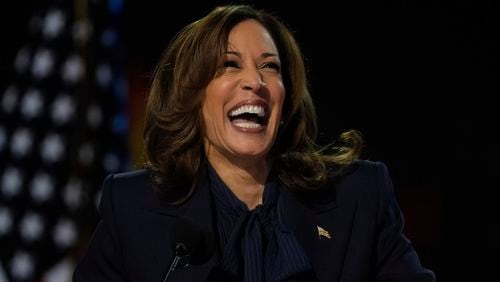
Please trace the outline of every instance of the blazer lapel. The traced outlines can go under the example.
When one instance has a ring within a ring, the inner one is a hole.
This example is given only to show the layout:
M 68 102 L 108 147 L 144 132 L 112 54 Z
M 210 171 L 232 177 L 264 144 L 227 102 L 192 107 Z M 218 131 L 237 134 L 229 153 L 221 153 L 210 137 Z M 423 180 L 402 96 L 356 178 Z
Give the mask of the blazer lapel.
M 214 233 L 214 227 L 213 223 L 211 194 L 208 179 L 203 172 L 200 183 L 191 196 L 186 202 L 179 206 L 164 206 L 156 205 L 155 209 L 151 211 L 161 217 L 161 226 L 156 234 L 153 235 L 152 242 L 165 242 L 164 247 L 157 247 L 151 249 L 153 255 L 156 259 L 157 264 L 162 268 L 162 278 L 167 272 L 174 257 L 174 252 L 172 246 L 176 244 L 172 240 L 173 225 L 178 218 L 185 217 L 189 219 L 205 232 Z M 200 264 L 184 266 L 181 266 L 169 275 L 168 282 L 179 281 L 208 281 L 212 270 L 218 264 L 219 258 L 215 250 L 208 260 Z
M 353 217 L 352 213 L 343 211 L 352 209 L 348 203 L 341 206 L 337 206 L 336 199 L 334 194 L 328 194 L 312 192 L 308 195 L 296 195 L 282 188 L 279 207 L 280 219 L 283 224 L 292 230 L 303 247 L 309 258 L 317 278 L 321 281 L 332 281 L 332 277 L 338 279 L 341 275 L 346 250 L 349 243 L 350 233 L 352 227 Z M 335 192 L 334 188 L 325 191 Z

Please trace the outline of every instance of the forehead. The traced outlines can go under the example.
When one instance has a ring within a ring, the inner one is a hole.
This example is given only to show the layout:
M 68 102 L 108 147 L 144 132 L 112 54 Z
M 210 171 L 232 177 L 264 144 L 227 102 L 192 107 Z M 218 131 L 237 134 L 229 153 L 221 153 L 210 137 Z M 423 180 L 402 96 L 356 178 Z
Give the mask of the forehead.
M 274 41 L 271 35 L 267 29 L 259 22 L 252 19 L 242 21 L 233 27 L 229 34 L 228 43 L 228 48 L 231 49 L 235 47 L 237 48 L 250 47 L 250 48 L 255 47 L 266 49 L 265 51 L 269 52 L 271 51 L 276 52 L 276 46 Z

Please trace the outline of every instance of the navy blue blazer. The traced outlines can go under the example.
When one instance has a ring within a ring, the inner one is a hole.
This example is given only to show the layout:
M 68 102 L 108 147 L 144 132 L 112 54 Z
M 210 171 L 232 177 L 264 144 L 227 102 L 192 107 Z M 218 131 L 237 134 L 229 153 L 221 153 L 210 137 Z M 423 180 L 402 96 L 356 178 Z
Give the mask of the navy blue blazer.
M 435 281 L 434 273 L 423 268 L 411 243 L 403 234 L 403 217 L 393 194 L 391 181 L 386 166 L 381 162 L 357 161 L 342 177 L 330 183 L 328 189 L 300 194 L 282 189 L 278 202 L 279 217 L 282 223 L 292 230 L 306 252 L 313 267 L 315 279 L 294 281 Z M 101 220 L 94 233 L 86 253 L 79 262 L 73 276 L 73 281 L 160 281 L 167 271 L 174 256 L 172 248 L 172 227 L 177 218 L 184 216 L 188 217 L 202 228 L 215 232 L 208 180 L 203 180 L 188 200 L 181 205 L 173 206 L 162 204 L 153 190 L 148 170 L 132 172 L 108 176 L 104 182 L 100 207 Z M 217 281 L 213 274 L 219 262 L 219 255 L 217 251 L 204 263 L 177 269 L 169 277 L 169 281 Z M 320 235 L 318 226 L 327 232 Z

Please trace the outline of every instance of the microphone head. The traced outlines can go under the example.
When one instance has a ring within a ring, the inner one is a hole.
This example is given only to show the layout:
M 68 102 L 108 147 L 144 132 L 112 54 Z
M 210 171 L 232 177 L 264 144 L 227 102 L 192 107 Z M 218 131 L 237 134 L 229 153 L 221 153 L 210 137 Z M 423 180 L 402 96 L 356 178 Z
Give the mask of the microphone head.
M 215 240 L 213 235 L 211 232 L 204 230 L 199 226 L 198 226 L 191 220 L 185 217 L 181 217 L 175 222 L 173 230 L 173 238 L 175 254 L 178 256 L 184 257 L 189 256 L 189 263 L 194 265 L 203 263 L 211 257 L 215 249 Z
M 183 256 L 192 253 L 201 240 L 201 234 L 200 230 L 196 227 L 192 221 L 187 218 L 183 217 L 177 220 L 174 225 L 173 231 L 174 237 L 174 249 L 177 256 Z

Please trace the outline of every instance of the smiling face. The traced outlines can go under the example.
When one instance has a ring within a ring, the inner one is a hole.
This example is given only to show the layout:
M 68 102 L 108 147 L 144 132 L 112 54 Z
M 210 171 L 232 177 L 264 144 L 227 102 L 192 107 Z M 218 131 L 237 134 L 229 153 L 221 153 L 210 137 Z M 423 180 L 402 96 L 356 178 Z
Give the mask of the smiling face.
M 278 131 L 282 107 L 285 96 L 285 90 L 282 80 L 280 68 L 280 60 L 277 48 L 269 33 L 261 24 L 254 20 L 245 20 L 234 27 L 229 34 L 228 43 L 228 49 L 222 61 L 218 75 L 206 86 L 202 109 L 202 113 L 205 129 L 204 144 L 206 155 L 211 162 L 222 159 L 230 161 L 251 160 L 266 160 L 268 153 L 272 147 Z

